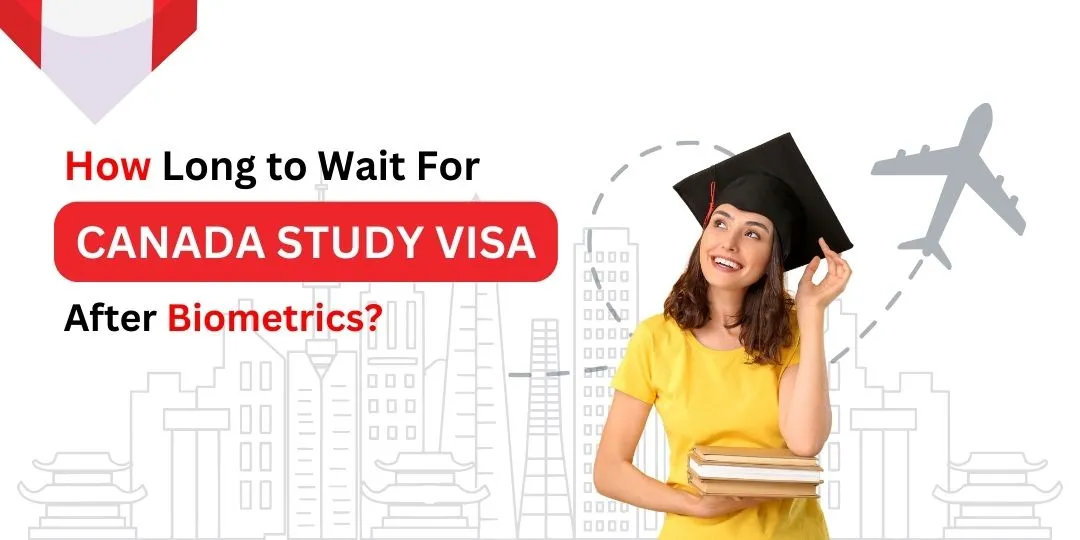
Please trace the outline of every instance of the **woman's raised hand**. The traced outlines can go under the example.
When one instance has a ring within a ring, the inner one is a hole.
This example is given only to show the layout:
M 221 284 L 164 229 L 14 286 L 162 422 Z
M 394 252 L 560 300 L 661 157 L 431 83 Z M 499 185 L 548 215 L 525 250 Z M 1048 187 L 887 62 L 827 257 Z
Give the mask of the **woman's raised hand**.
M 837 253 L 830 249 L 823 238 L 819 238 L 819 243 L 828 265 L 828 273 L 820 283 L 814 284 L 812 279 L 822 259 L 816 255 L 807 266 L 800 281 L 796 295 L 796 304 L 799 311 L 810 310 L 823 310 L 843 292 L 851 276 L 851 269 L 847 262 Z

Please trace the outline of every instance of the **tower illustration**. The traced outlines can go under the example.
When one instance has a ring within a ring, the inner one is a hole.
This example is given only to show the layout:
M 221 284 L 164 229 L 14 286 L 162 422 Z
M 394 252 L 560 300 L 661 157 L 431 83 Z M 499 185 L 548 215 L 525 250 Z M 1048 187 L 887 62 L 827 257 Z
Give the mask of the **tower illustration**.
M 455 462 L 476 465 L 458 475 L 459 485 L 469 492 L 486 486 L 491 495 L 478 504 L 467 507 L 466 514 L 471 523 L 478 523 L 480 538 L 509 538 L 515 536 L 516 514 L 515 491 L 513 482 L 504 361 L 498 284 L 454 283 L 452 287 L 443 413 L 444 417 L 440 430 L 440 449 L 451 454 Z
M 663 514 L 648 510 L 642 510 L 597 494 L 592 481 L 595 454 L 614 392 L 611 381 L 625 353 L 630 334 L 639 322 L 639 266 L 638 245 L 631 241 L 629 229 L 622 227 L 584 229 L 581 243 L 574 244 L 573 350 L 574 426 L 572 441 L 575 462 L 573 470 L 575 538 L 621 538 L 636 537 L 655 538 L 662 526 Z M 651 411 L 635 454 L 634 463 L 644 474 L 657 479 L 666 479 L 668 472 L 667 446 L 662 425 L 655 409 Z
M 181 390 L 179 375 L 150 375 L 146 391 L 132 394 L 131 424 L 133 467 L 145 481 L 155 505 L 153 512 L 144 513 L 140 521 L 146 522 L 147 530 L 139 529 L 139 537 L 168 538 L 183 537 L 191 529 L 165 529 L 150 517 L 175 506 L 175 501 L 160 492 L 173 489 L 189 474 L 172 474 L 170 463 L 180 456 L 169 451 L 171 433 L 183 440 L 189 434 L 162 429 L 165 410 L 195 407 L 203 415 L 207 409 L 225 409 L 229 416 L 228 429 L 220 431 L 220 450 L 212 452 L 219 466 L 220 476 L 214 483 L 220 486 L 217 497 L 198 496 L 199 504 L 219 508 L 211 513 L 205 508 L 199 512 L 196 520 L 200 526 L 207 525 L 209 515 L 220 515 L 220 523 L 213 526 L 215 534 L 202 536 L 225 538 L 255 538 L 287 532 L 287 516 L 285 500 L 288 495 L 286 437 L 286 358 L 256 332 L 224 332 L 222 336 L 222 352 L 220 364 L 214 367 L 212 382 L 196 388 L 194 403 L 184 397 L 188 394 Z M 237 301 L 237 308 L 246 311 L 255 310 L 255 303 L 248 298 Z M 212 470 L 205 453 L 198 468 L 205 472 Z M 210 485 L 204 478 L 198 482 L 201 490 Z M 178 422 L 177 427 L 190 427 Z M 168 515 L 176 516 L 174 508 Z
M 519 525 L 519 538 L 572 538 L 574 533 L 569 488 L 569 481 L 562 436 L 561 377 L 569 375 L 569 371 L 559 371 L 558 340 L 558 321 L 554 319 L 533 319 L 531 330 L 531 355 L 529 372 L 512 373 L 508 376 L 529 378 L 527 444 Z
M 304 351 L 291 351 L 287 354 L 286 371 L 288 403 L 287 427 L 289 538 L 356 538 L 359 526 L 357 470 L 358 454 L 357 428 L 358 422 L 357 352 L 339 350 L 337 341 L 327 327 L 319 328 L 313 324 L 310 338 L 306 340 Z M 315 309 L 331 310 L 331 290 L 340 287 L 339 283 L 303 283 L 304 287 L 312 290 L 312 304 Z M 325 200 L 326 184 L 316 185 L 319 201 Z

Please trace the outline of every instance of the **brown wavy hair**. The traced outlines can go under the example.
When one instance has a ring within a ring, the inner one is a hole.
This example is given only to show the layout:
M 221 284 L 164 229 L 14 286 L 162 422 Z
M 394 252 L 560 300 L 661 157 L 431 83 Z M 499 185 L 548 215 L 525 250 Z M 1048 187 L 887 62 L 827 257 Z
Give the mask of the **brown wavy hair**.
M 781 349 L 791 345 L 793 334 L 789 317 L 794 306 L 794 300 L 784 288 L 783 277 L 784 271 L 778 237 L 774 236 L 774 241 L 767 269 L 764 275 L 747 290 L 740 311 L 732 322 L 724 324 L 727 329 L 741 327 L 740 342 L 750 357 L 750 362 L 765 365 L 775 365 L 780 363 Z M 664 304 L 664 315 L 675 320 L 683 330 L 702 328 L 711 318 L 708 290 L 709 285 L 704 276 L 700 261 L 700 237 L 690 256 L 685 272 L 678 278 Z

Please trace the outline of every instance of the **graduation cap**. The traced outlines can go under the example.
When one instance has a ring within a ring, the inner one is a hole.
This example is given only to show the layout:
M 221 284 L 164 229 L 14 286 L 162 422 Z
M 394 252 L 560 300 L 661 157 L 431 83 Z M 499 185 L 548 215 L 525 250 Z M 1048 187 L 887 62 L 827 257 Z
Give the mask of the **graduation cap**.
M 822 255 L 818 240 L 823 237 L 830 248 L 839 253 L 851 249 L 853 245 L 790 133 L 786 133 L 770 141 L 721 161 L 678 182 L 674 189 L 701 225 L 706 227 L 716 206 L 728 203 L 743 211 L 764 215 L 772 221 L 780 239 L 785 272 L 808 264 L 815 255 Z

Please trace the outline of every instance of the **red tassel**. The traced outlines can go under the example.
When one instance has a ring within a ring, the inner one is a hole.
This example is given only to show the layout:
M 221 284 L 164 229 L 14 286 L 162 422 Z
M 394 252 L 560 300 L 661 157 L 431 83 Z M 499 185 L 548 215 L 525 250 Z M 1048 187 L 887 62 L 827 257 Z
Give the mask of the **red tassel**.
M 709 207 L 707 212 L 703 223 L 703 227 L 707 226 L 708 223 L 715 208 L 715 194 L 716 182 L 710 182 L 710 200 Z

